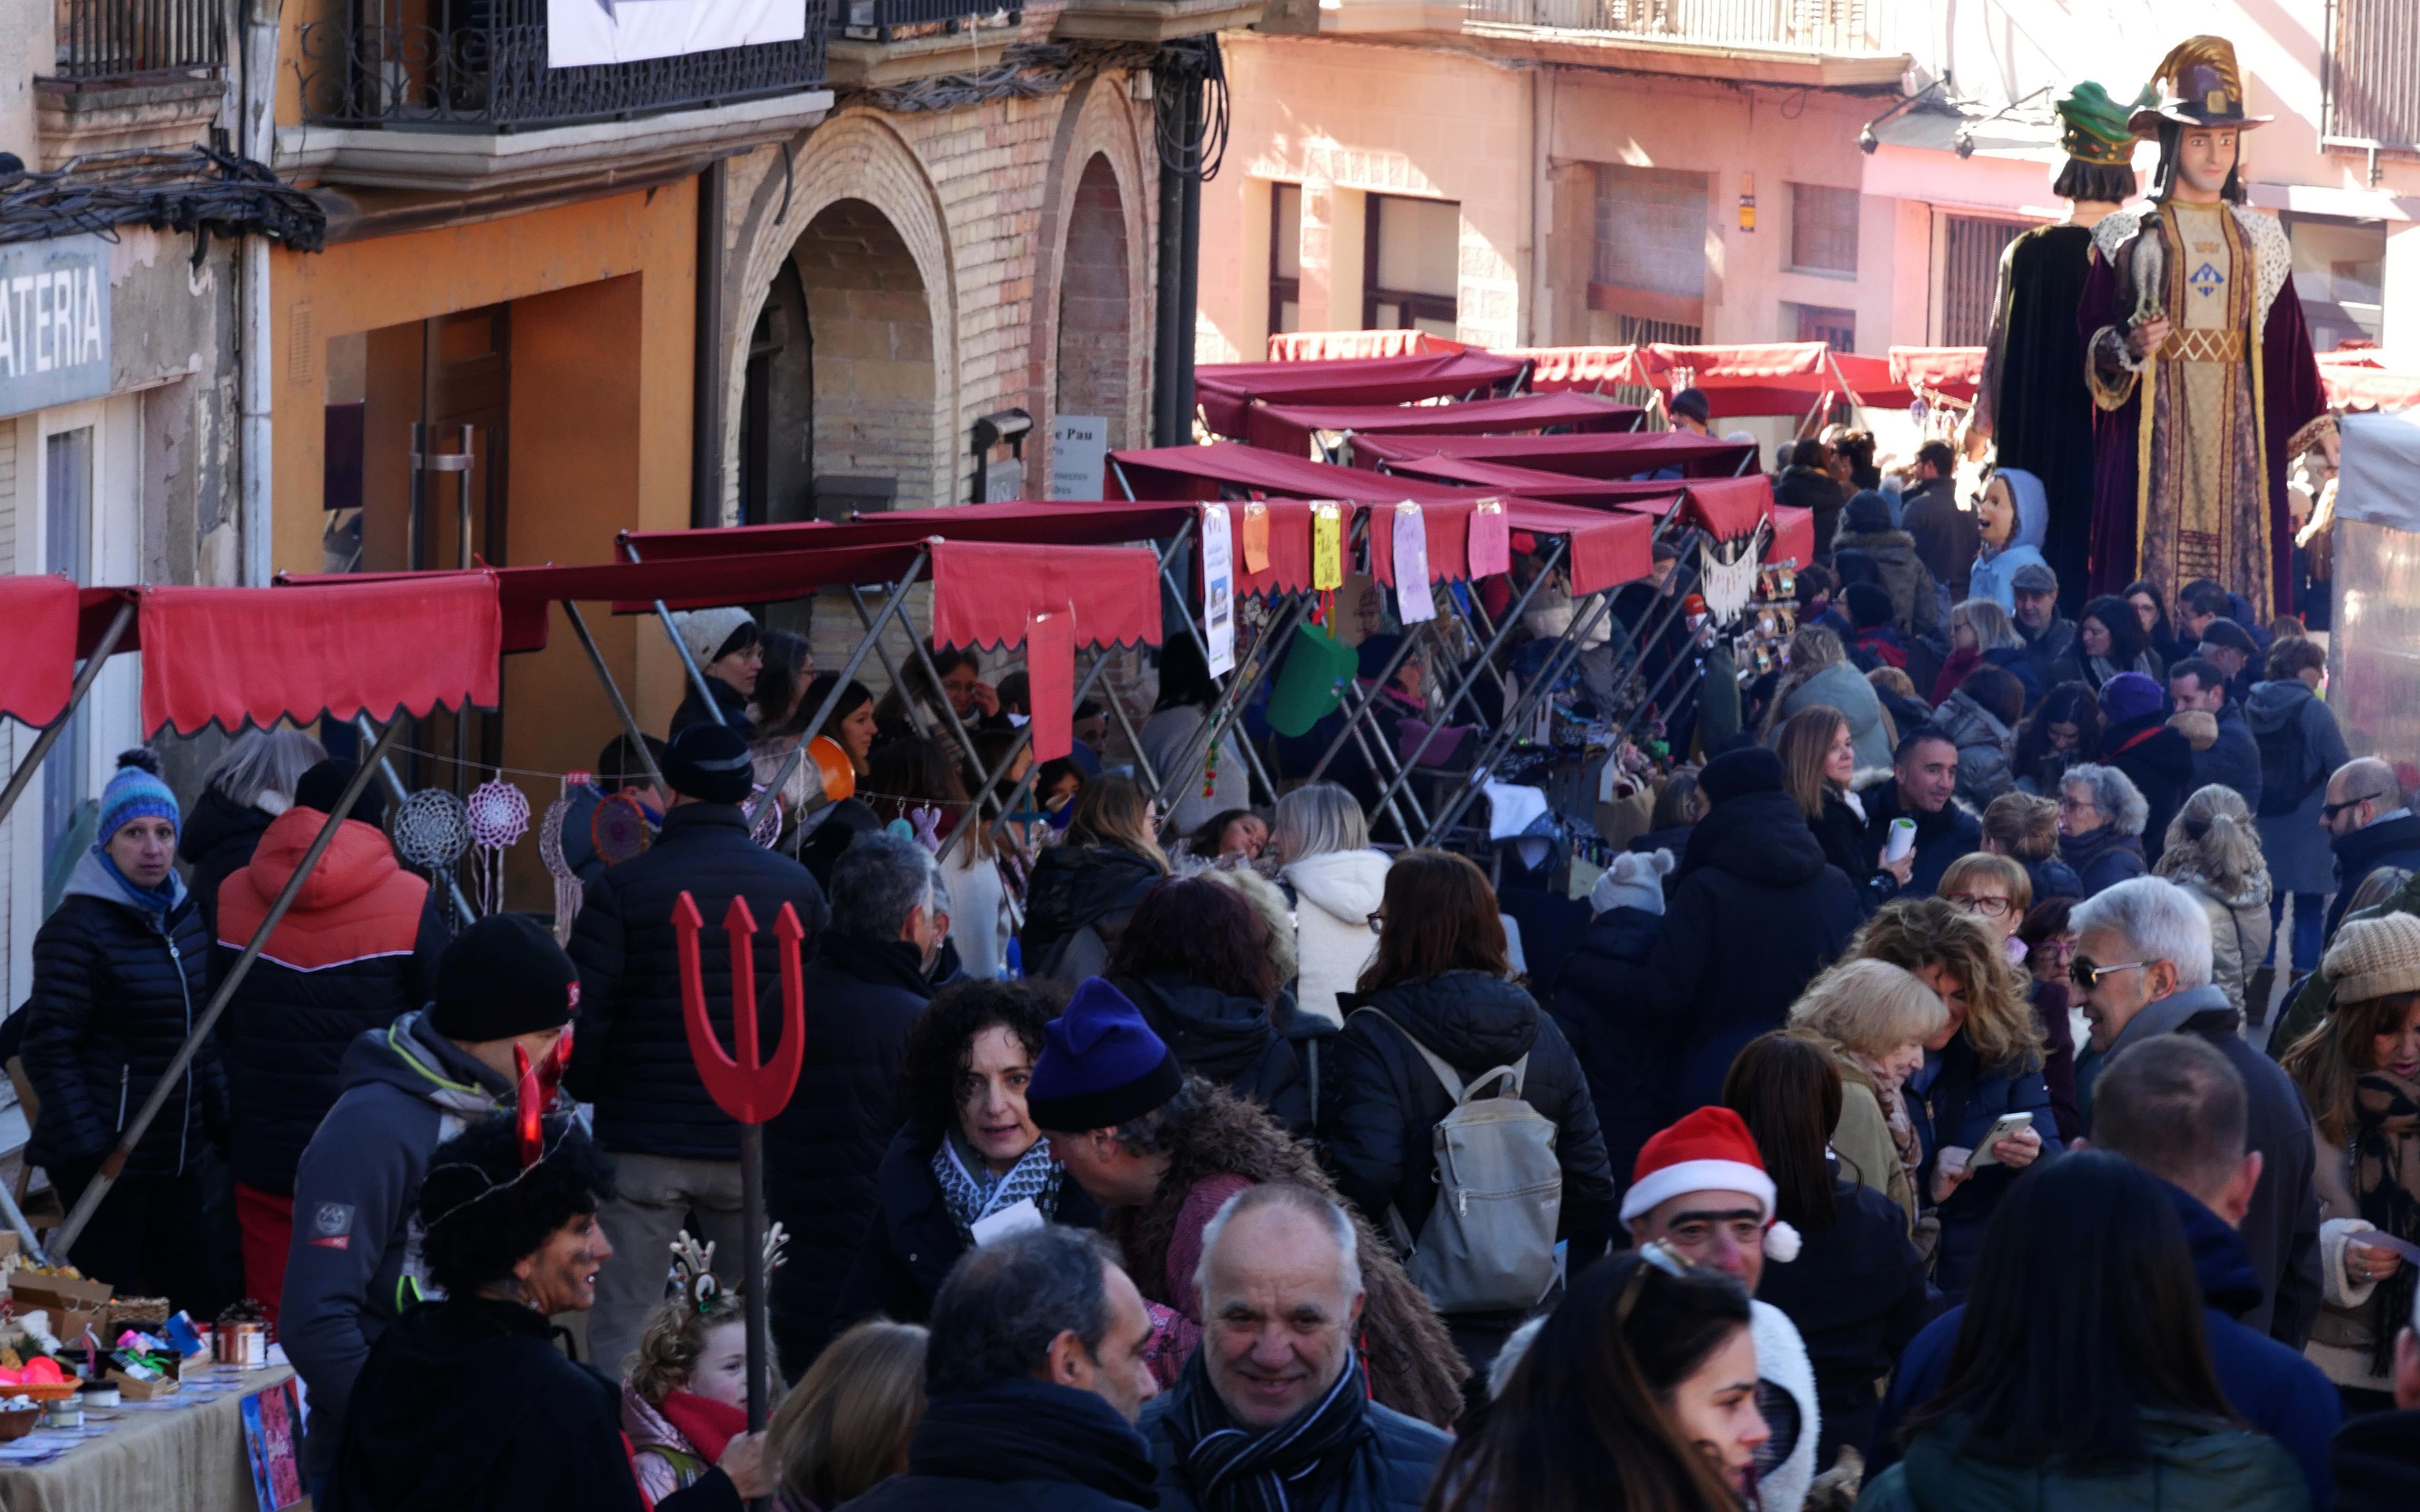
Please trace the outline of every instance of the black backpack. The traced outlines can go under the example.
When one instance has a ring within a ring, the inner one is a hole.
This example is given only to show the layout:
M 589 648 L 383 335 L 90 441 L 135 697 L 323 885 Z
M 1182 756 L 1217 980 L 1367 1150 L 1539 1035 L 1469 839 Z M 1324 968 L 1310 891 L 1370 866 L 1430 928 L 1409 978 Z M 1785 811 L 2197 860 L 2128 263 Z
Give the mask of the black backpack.
M 2256 735 L 2261 766 L 2261 784 L 2257 816 L 2264 818 L 2295 814 L 2311 792 L 2324 781 L 2327 774 L 2310 772 L 2310 756 L 2299 714 L 2274 730 L 2259 731 Z

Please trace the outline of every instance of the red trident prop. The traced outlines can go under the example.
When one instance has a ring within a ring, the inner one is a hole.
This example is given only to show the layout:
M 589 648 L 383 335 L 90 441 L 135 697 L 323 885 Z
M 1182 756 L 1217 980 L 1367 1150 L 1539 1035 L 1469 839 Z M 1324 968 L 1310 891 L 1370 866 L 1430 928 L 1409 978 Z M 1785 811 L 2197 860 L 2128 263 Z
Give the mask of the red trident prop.
M 766 1423 L 769 1348 L 767 1321 L 766 1214 L 763 1183 L 763 1124 L 781 1112 L 792 1096 L 803 1060 L 804 995 L 800 951 L 806 934 L 792 906 L 784 903 L 772 929 L 779 945 L 783 1014 L 781 1037 L 771 1063 L 764 1061 L 759 1040 L 752 947 L 757 926 L 744 898 L 734 896 L 723 920 L 731 952 L 732 1020 L 737 1058 L 724 1051 L 708 1018 L 699 939 L 704 920 L 690 894 L 682 892 L 674 909 L 687 1037 L 699 1077 L 717 1104 L 739 1123 L 748 1365 L 748 1422 L 751 1432 L 761 1430 Z
M 574 1028 L 566 1025 L 551 1049 L 534 1065 L 524 1048 L 515 1044 L 517 1098 L 516 1114 L 521 1163 L 526 1171 L 545 1156 L 542 1119 L 551 1107 L 571 1053 Z

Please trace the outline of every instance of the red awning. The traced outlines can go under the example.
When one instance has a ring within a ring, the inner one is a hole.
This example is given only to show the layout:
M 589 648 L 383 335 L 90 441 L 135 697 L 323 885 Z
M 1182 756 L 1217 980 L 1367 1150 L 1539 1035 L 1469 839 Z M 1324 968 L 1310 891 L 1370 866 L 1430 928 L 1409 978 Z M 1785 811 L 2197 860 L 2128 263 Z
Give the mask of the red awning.
M 633 548 L 644 562 L 895 543 L 927 537 L 1042 545 L 1112 545 L 1171 536 L 1191 525 L 1193 511 L 1164 501 L 1020 501 L 871 513 L 839 523 L 814 521 L 730 528 L 622 532 L 616 543 Z
M 1585 504 L 1611 504 L 1660 516 L 1680 500 L 1684 484 L 1678 480 L 1596 479 L 1493 462 L 1434 455 L 1387 463 L 1387 476 L 1413 476 L 1444 484 L 1495 487 L 1542 501 Z
M 1388 329 L 1382 330 L 1272 333 L 1268 340 L 1268 361 L 1295 363 L 1459 352 L 1466 349 L 1468 345 L 1418 330 Z
M 2420 364 L 2400 361 L 2401 355 L 2372 347 L 2319 354 L 2319 374 L 2330 407 L 2338 409 L 2400 411 L 2420 406 L 2420 375 L 2412 370 Z
M 1644 578 L 1652 569 L 1652 541 L 1657 522 L 1644 514 L 1595 510 L 1515 498 L 1507 502 L 1508 524 L 1512 531 L 1565 536 L 1569 542 L 1567 563 L 1572 593 L 1578 594 L 1596 593 Z
M 1402 499 L 1473 500 L 1492 495 L 1493 490 L 1454 488 L 1401 478 L 1384 478 L 1366 470 L 1340 467 L 1233 442 L 1219 442 L 1199 446 L 1183 446 L 1111 453 L 1109 459 L 1113 480 L 1122 477 L 1139 498 L 1217 500 L 1222 486 L 1311 499 L 1390 502 Z
M 352 585 L 273 590 L 154 587 L 140 590 L 144 731 L 193 734 L 214 722 L 227 730 L 327 716 L 347 720 L 361 713 L 384 722 L 403 712 L 422 716 L 438 706 L 497 706 L 503 630 L 495 575 L 474 572 L 387 576 Z
M 1790 560 L 1802 566 L 1812 563 L 1814 551 L 1813 510 L 1776 504 L 1772 508 L 1776 540 L 1763 555 L 1769 564 Z
M 1916 392 L 1898 376 L 1894 363 L 1884 357 L 1843 352 L 1832 354 L 1839 378 L 1844 380 L 1850 401 L 1869 408 L 1905 409 L 1916 398 Z
M 1312 431 L 1349 431 L 1361 434 L 1419 435 L 1434 434 L 1507 435 L 1562 425 L 1579 432 L 1633 431 L 1645 412 L 1638 408 L 1583 393 L 1553 393 L 1435 405 L 1390 406 L 1331 406 L 1288 405 L 1255 406 L 1248 412 L 1248 438 L 1251 444 L 1294 455 L 1307 453 Z
M 1714 418 L 1781 414 L 1805 415 L 1826 393 L 1838 393 L 1842 385 L 1831 369 L 1828 345 L 1818 342 L 1718 347 L 1683 347 L 1659 344 L 1639 348 L 1638 364 L 1651 382 L 1668 394 L 1685 387 L 1697 387 L 1707 398 Z
M 1931 347 L 1893 346 L 1888 352 L 1889 370 L 1895 384 L 1933 392 L 1962 402 L 1972 402 L 1976 394 L 1987 349 L 1981 347 Z
M 32 727 L 42 727 L 60 717 L 70 695 L 79 649 L 79 589 L 70 579 L 56 576 L 16 576 L 0 578 L 0 620 L 11 625 L 12 651 L 0 667 L 0 712 Z
M 1754 464 L 1756 447 L 1681 431 L 1532 436 L 1451 436 L 1418 437 L 1354 436 L 1352 443 L 1357 463 L 1366 467 L 1435 455 L 1497 462 L 1596 478 L 1621 478 L 1677 467 L 1696 475 L 1730 476 L 1742 466 Z
M 1477 394 L 1519 377 L 1526 363 L 1473 350 L 1352 361 L 1212 364 L 1196 369 L 1197 398 L 1209 429 L 1221 436 L 1244 436 L 1248 408 L 1254 399 L 1267 404 L 1386 404 Z
M 1467 553 L 1468 538 L 1475 502 L 1433 501 L 1416 505 L 1421 513 L 1429 580 L 1433 583 L 1468 579 Z M 1401 506 L 1401 502 L 1365 505 L 1371 517 L 1370 540 L 1373 573 L 1378 581 L 1391 588 L 1396 582 L 1393 532 L 1395 513 Z
M 937 645 L 992 647 L 1021 643 L 1032 617 L 1072 609 L 1074 643 L 1098 646 L 1160 642 L 1161 618 L 1156 554 L 1144 548 L 1039 546 L 943 541 L 934 545 L 932 640 Z
M 1637 362 L 1638 349 L 1636 346 L 1496 348 L 1498 356 L 1527 358 L 1533 365 L 1528 387 L 1533 394 L 1572 390 L 1598 392 L 1619 386 L 1649 386 L 1650 379 Z

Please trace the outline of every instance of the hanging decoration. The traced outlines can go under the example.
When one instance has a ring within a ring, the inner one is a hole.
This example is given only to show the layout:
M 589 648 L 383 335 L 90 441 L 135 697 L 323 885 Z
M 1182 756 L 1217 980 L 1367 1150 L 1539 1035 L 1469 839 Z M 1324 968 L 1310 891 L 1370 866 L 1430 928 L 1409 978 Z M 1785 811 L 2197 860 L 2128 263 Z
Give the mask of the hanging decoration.
M 392 825 L 395 847 L 407 863 L 428 872 L 433 885 L 448 874 L 471 843 L 471 832 L 464 802 L 448 790 L 430 788 L 408 794 L 395 813 Z M 453 888 L 442 887 L 448 927 L 458 929 L 462 921 L 454 918 Z
M 473 790 L 464 809 L 469 835 L 478 853 L 473 865 L 481 915 L 496 913 L 503 905 L 503 854 L 527 832 L 532 815 L 530 804 L 521 789 L 500 775 Z
M 937 856 L 943 842 L 938 829 L 945 812 L 938 805 L 919 805 L 908 811 L 907 817 L 911 823 L 914 839 Z
M 584 886 L 569 865 L 563 847 L 566 823 L 573 803 L 572 791 L 575 785 L 585 787 L 589 780 L 589 773 L 576 772 L 565 774 L 559 797 L 550 804 L 539 821 L 538 854 L 552 881 L 554 897 L 553 933 L 559 945 L 567 945 L 571 929 L 584 899 Z
M 750 831 L 752 840 L 763 849 L 773 850 L 780 841 L 784 818 L 780 804 L 766 797 L 768 789 L 760 784 L 754 786 L 751 800 L 752 806 Z
M 1744 539 L 1709 545 L 1701 540 L 1699 548 L 1700 570 L 1699 591 L 1714 624 L 1727 625 L 1736 620 L 1753 597 L 1758 584 L 1762 548 L 1767 538 L 1767 527 L 1761 521 L 1756 530 Z
M 592 816 L 590 827 L 592 844 L 599 859 L 609 866 L 617 865 L 645 852 L 653 841 L 653 827 L 648 811 L 633 789 L 625 788 L 601 799 Z

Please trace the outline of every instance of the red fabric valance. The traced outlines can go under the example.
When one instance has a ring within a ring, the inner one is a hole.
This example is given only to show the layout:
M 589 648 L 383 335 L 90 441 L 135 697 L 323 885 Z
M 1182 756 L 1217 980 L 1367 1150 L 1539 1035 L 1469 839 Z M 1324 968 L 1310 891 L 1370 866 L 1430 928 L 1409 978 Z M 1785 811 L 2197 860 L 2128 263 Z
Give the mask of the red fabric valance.
M 1813 562 L 1815 534 L 1812 509 L 1776 505 L 1772 509 L 1776 541 L 1765 550 L 1764 560 L 1771 564 L 1792 560 L 1801 567 Z
M 142 728 L 153 733 L 164 726 L 188 736 L 215 722 L 227 731 L 290 718 L 303 722 L 324 715 L 346 720 L 364 713 L 383 723 L 405 712 L 420 717 L 436 707 L 497 706 L 503 629 L 495 575 L 475 572 L 387 576 L 350 586 L 256 589 L 156 587 L 142 589 L 139 614 L 143 652 Z
M 1648 386 L 1650 379 L 1637 362 L 1639 348 L 1635 346 L 1496 348 L 1498 356 L 1527 358 L 1534 364 L 1528 386 L 1531 393 L 1543 393 L 1571 390 L 1596 392 L 1618 386 Z
M 2372 347 L 2319 354 L 2318 370 L 2330 408 L 2337 409 L 2400 411 L 2420 406 L 2420 364 L 2400 361 L 2404 354 Z
M 1771 512 L 1773 506 L 1771 484 L 1761 474 L 1741 478 L 1690 481 L 1687 486 L 1688 517 L 1718 540 L 1733 540 L 1747 536 Z
M 1307 454 L 1312 431 L 1350 431 L 1365 434 L 1417 435 L 1442 434 L 1507 435 L 1562 425 L 1580 432 L 1631 431 L 1644 416 L 1643 409 L 1584 393 L 1549 393 L 1448 404 L 1380 406 L 1284 405 L 1253 406 L 1248 414 L 1247 440 L 1254 445 L 1295 455 Z
M 1655 344 L 1638 348 L 1639 365 L 1660 388 L 1700 386 L 1711 379 L 1823 375 L 1830 353 L 1825 342 L 1689 347 Z
M 944 540 L 933 547 L 933 642 L 939 645 L 993 647 L 1022 643 L 1032 617 L 1073 609 L 1075 644 L 1159 644 L 1162 624 L 1155 553 L 1145 548 L 1051 547 Z
M 1389 502 L 1403 498 L 1470 501 L 1489 494 L 1488 490 L 1462 489 L 1401 478 L 1384 478 L 1362 469 L 1343 468 L 1232 442 L 1110 453 L 1112 477 L 1123 477 L 1139 498 L 1218 500 L 1223 488 L 1260 491 L 1300 498 Z
M 1343 359 L 1350 360 L 1410 355 L 1460 352 L 1468 348 L 1466 344 L 1414 329 L 1385 329 L 1342 332 L 1280 332 L 1269 335 L 1267 356 L 1270 362 L 1297 363 Z
M 1590 594 L 1645 578 L 1652 568 L 1651 544 L 1656 522 L 1648 516 L 1626 512 L 1607 512 L 1513 498 L 1508 503 L 1508 523 L 1512 531 L 1566 536 L 1570 543 L 1567 560 L 1572 591 L 1575 595 Z
M 1088 501 L 1021 501 L 864 514 L 845 523 L 808 522 L 716 529 L 623 532 L 618 539 L 648 564 L 668 560 L 895 543 L 926 537 L 1047 545 L 1109 545 L 1171 536 L 1191 524 L 1192 511 L 1165 502 Z
M 1930 390 L 1966 403 L 1976 396 L 1986 352 L 1983 347 L 1934 347 L 1893 346 L 1888 352 L 1889 370 L 1894 382 L 1901 386 Z
M 1680 480 L 1602 480 L 1500 463 L 1434 455 L 1387 463 L 1387 476 L 1404 475 L 1448 484 L 1495 487 L 1542 501 L 1593 504 L 1615 504 L 1661 515 L 1679 500 L 1684 486 Z
M 1429 580 L 1433 583 L 1468 579 L 1468 540 L 1475 502 L 1433 501 L 1418 504 L 1422 521 Z M 1369 535 L 1373 574 L 1380 583 L 1391 588 L 1395 583 L 1393 517 L 1401 502 L 1366 505 L 1371 517 Z
M 1204 419 L 1214 433 L 1233 438 L 1245 434 L 1247 409 L 1253 400 L 1270 404 L 1388 404 L 1479 393 L 1519 377 L 1527 364 L 1522 361 L 1474 350 L 1350 361 L 1212 364 L 1196 368 L 1197 397 Z
M 0 619 L 11 626 L 11 652 L 0 666 L 0 713 L 34 727 L 45 726 L 60 717 L 70 697 L 80 650 L 78 642 L 80 593 L 73 581 L 59 576 L 15 576 L 0 578 Z
M 1433 455 L 1497 462 L 1595 478 L 1621 478 L 1677 467 L 1693 475 L 1728 476 L 1755 460 L 1755 446 L 1677 431 L 1661 432 L 1523 436 L 1354 436 L 1352 443 L 1357 464 L 1367 466 Z

